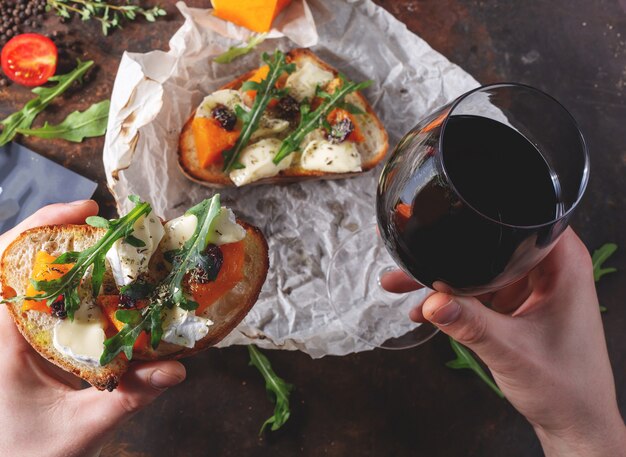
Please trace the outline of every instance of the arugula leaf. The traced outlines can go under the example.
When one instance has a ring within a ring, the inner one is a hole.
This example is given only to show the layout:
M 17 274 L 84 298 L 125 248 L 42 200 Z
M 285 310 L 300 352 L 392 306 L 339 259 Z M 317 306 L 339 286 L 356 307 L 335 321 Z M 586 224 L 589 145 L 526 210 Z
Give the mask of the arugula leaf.
M 451 346 L 455 353 L 457 358 L 446 363 L 446 366 L 453 369 L 470 369 L 484 381 L 500 398 L 504 398 L 504 394 L 502 392 L 482 368 L 472 355 L 468 349 L 450 337 L 449 338 Z
M 49 81 L 57 83 L 51 87 L 43 86 L 37 87 L 31 90 L 38 96 L 26 103 L 22 109 L 10 115 L 0 122 L 4 127 L 0 136 L 0 146 L 4 145 L 13 139 L 17 133 L 17 129 L 29 129 L 36 116 L 41 112 L 58 96 L 64 93 L 71 85 L 75 81 L 81 78 L 93 64 L 93 61 L 82 62 L 78 60 L 77 67 L 68 74 L 50 77 Z
M 139 279 L 131 283 L 120 288 L 120 294 L 125 295 L 134 300 L 144 299 L 150 296 L 155 289 L 155 285 L 144 281 Z
M 251 136 L 257 129 L 263 113 L 269 103 L 272 99 L 280 96 L 281 91 L 275 87 L 277 81 L 283 73 L 292 73 L 295 69 L 295 64 L 286 64 L 285 55 L 281 51 L 276 50 L 272 57 L 264 53 L 262 59 L 269 67 L 268 75 L 260 82 L 256 82 L 248 81 L 242 85 L 241 90 L 245 91 L 250 90 L 256 90 L 257 93 L 253 105 L 249 111 L 245 111 L 240 107 L 236 107 L 236 114 L 242 120 L 243 124 L 240 134 L 234 146 L 223 153 L 224 157 L 224 164 L 223 171 L 227 172 L 234 168 L 241 168 L 240 164 L 236 165 L 239 154 L 248 143 Z
M 198 307 L 198 303 L 188 299 L 184 293 L 183 283 L 184 277 L 209 261 L 206 255 L 205 250 L 209 242 L 208 237 L 214 221 L 220 210 L 220 194 L 216 195 L 189 209 L 185 215 L 195 215 L 198 221 L 193 235 L 180 249 L 168 252 L 168 257 L 172 259 L 172 269 L 168 275 L 159 285 L 159 296 L 167 306 L 177 305 L 186 310 L 193 310 Z
M 267 426 L 271 426 L 271 430 L 275 431 L 279 429 L 286 423 L 290 416 L 289 397 L 294 387 L 278 376 L 273 370 L 269 361 L 266 356 L 261 353 L 259 349 L 252 345 L 248 345 L 248 349 L 250 358 L 250 365 L 255 366 L 259 371 L 265 380 L 267 393 L 275 404 L 274 414 L 264 422 L 260 430 L 259 435 L 263 433 Z
M 48 139 L 54 138 L 58 138 L 73 142 L 82 142 L 84 138 L 102 136 L 106 132 L 110 102 L 109 100 L 104 100 L 91 106 L 83 112 L 75 111 L 71 113 L 59 124 L 55 125 L 51 125 L 47 122 L 41 127 L 33 129 L 29 128 L 16 128 L 16 133 Z
M 139 248 L 145 247 L 146 245 L 144 241 L 132 235 L 127 235 L 124 239 L 124 243 L 126 243 L 134 247 Z
M 162 333 L 161 322 L 161 314 L 163 306 L 159 301 L 153 302 L 147 307 L 140 310 L 118 310 L 115 314 L 115 318 L 124 323 L 124 327 L 115 335 L 104 342 L 105 349 L 101 355 L 99 362 L 101 366 L 107 365 L 119 354 L 123 352 L 129 360 L 132 360 L 134 344 L 142 331 L 147 331 L 151 333 L 151 339 L 152 347 L 155 348 L 160 341 Z M 158 334 L 158 340 L 154 344 L 154 336 Z M 158 330 L 154 327 L 158 325 Z
M 267 36 L 267 33 L 262 33 L 260 34 L 253 34 L 249 39 L 245 45 L 241 47 L 232 46 L 228 48 L 228 50 L 213 59 L 216 63 L 225 64 L 229 63 L 239 57 L 247 54 L 253 50 L 254 48 L 265 40 Z
M 151 284 L 132 283 L 120 291 L 132 298 L 149 298 L 150 304 L 144 308 L 130 312 L 116 311 L 116 318 L 125 324 L 121 331 L 104 342 L 105 348 L 100 359 L 100 365 L 106 365 L 122 352 L 131 361 L 134 343 L 142 331 L 150 333 L 151 346 L 156 349 L 160 342 L 163 333 L 162 324 L 162 310 L 178 305 L 185 310 L 194 310 L 199 305 L 185 296 L 183 282 L 186 275 L 193 272 L 200 266 L 205 266 L 210 261 L 205 253 L 214 220 L 220 211 L 220 197 L 218 193 L 215 196 L 202 202 L 188 210 L 185 214 L 196 216 L 198 222 L 191 238 L 184 244 L 182 248 L 164 253 L 165 257 L 171 260 L 172 268 L 169 274 L 150 292 Z
M 594 279 L 597 283 L 605 274 L 607 274 L 618 271 L 615 267 L 603 268 L 603 264 L 614 254 L 617 249 L 617 245 L 614 243 L 606 243 L 598 249 L 593 252 L 592 259 L 593 271 Z
M 93 296 L 98 296 L 101 287 L 105 270 L 105 256 L 116 240 L 125 237 L 130 227 L 131 231 L 136 220 L 151 211 L 151 206 L 147 203 L 139 203 L 125 216 L 119 219 L 110 220 L 108 230 L 97 243 L 81 252 L 69 252 L 62 255 L 52 263 L 74 263 L 73 267 L 64 275 L 58 279 L 48 281 L 44 280 L 40 281 L 30 280 L 36 290 L 45 292 L 41 295 L 29 296 L 19 296 L 3 300 L 2 303 L 25 300 L 46 301 L 47 306 L 51 306 L 59 297 L 63 296 L 68 317 L 73 320 L 74 313 L 79 308 L 80 300 L 78 293 L 78 287 L 89 268 L 93 265 L 92 278 L 92 290 Z
M 89 225 L 97 228 L 101 228 L 108 229 L 110 224 L 108 220 L 102 217 L 98 216 L 90 216 L 86 218 L 85 222 Z
M 327 127 L 326 118 L 332 109 L 339 106 L 349 110 L 359 107 L 352 105 L 343 104 L 344 97 L 353 92 L 362 90 L 368 87 L 372 84 L 371 80 L 365 81 L 360 83 L 356 83 L 346 80 L 340 75 L 343 84 L 331 94 L 322 91 L 318 85 L 316 92 L 316 96 L 322 98 L 322 102 L 314 111 L 310 111 L 310 105 L 306 103 L 301 104 L 301 114 L 299 126 L 283 140 L 281 147 L 273 159 L 274 164 L 277 164 L 290 154 L 299 149 L 300 144 L 306 135 L 317 128 L 322 127 Z

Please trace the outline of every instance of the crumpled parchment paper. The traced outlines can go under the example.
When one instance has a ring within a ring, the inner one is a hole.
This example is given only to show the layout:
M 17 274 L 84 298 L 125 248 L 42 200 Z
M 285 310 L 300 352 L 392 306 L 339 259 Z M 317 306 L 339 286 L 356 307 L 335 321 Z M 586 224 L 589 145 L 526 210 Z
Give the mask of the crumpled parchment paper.
M 220 34 L 246 38 L 234 26 L 216 33 L 217 26 L 206 10 L 192 9 L 180 1 L 177 6 L 186 20 L 170 41 L 170 52 L 155 51 L 144 54 L 124 53 L 114 86 L 103 159 L 109 186 L 115 197 L 120 212 L 125 213 L 132 207 L 127 195 L 135 194 L 152 203 L 156 213 L 167 219 L 178 216 L 193 204 L 215 193 L 184 178 L 177 164 L 177 143 L 182 126 L 203 97 L 243 72 L 258 66 L 261 51 L 289 50 L 319 34 L 319 40 L 312 50 L 353 80 L 373 79 L 375 83 L 364 92 L 388 130 L 391 148 L 423 116 L 478 85 L 470 75 L 438 53 L 390 14 L 370 1 L 308 0 L 308 5 L 300 2 L 303 16 L 290 18 L 282 32 L 286 37 L 266 40 L 255 52 L 226 65 L 212 64 L 212 58 L 237 42 Z M 375 188 L 381 167 L 353 179 L 296 183 L 280 186 L 267 185 L 221 190 L 223 204 L 233 208 L 238 216 L 260 227 L 268 240 L 270 248 L 270 271 L 258 301 L 244 321 L 222 342 L 222 346 L 253 343 L 265 348 L 298 349 L 316 358 L 326 355 L 342 355 L 372 348 L 347 333 L 328 302 L 325 276 L 332 254 L 348 235 L 375 222 Z M 413 326 L 404 318 L 389 325 L 375 336 L 381 342 L 392 336 L 403 334 Z M 361 309 L 351 314 L 351 319 L 368 319 L 376 310 Z M 310 10 L 317 29 L 304 13 Z M 368 252 L 354 253 L 367 258 Z

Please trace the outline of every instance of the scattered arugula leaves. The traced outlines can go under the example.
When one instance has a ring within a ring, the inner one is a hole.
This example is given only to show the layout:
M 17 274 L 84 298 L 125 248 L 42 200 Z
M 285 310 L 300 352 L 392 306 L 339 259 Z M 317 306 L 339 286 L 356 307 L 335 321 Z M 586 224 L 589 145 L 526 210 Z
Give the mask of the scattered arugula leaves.
M 102 0 L 47 0 L 47 11 L 54 10 L 58 16 L 66 19 L 70 19 L 74 13 L 79 16 L 83 22 L 91 19 L 95 19 L 101 23 L 102 33 L 106 36 L 110 30 L 117 28 L 122 28 L 122 24 L 123 20 L 132 21 L 136 19 L 138 15 L 142 16 L 149 22 L 154 22 L 158 17 L 167 15 L 165 10 L 158 5 L 151 8 L 146 8 L 136 5 L 128 4 L 122 5 L 106 2 Z
M 613 267 L 603 268 L 603 264 L 615 253 L 617 249 L 617 245 L 614 243 L 606 243 L 598 249 L 593 252 L 592 259 L 593 271 L 594 279 L 597 283 L 604 275 L 618 271 Z
M 318 86 L 316 90 L 316 97 L 322 98 L 322 102 L 315 110 L 311 111 L 311 105 L 307 102 L 302 103 L 300 111 L 301 115 L 298 127 L 284 139 L 280 148 L 272 161 L 277 164 L 294 151 L 298 150 L 302 141 L 307 134 L 316 129 L 322 127 L 329 128 L 328 123 L 326 119 L 331 110 L 339 106 L 349 111 L 361 112 L 359 108 L 354 105 L 344 103 L 344 97 L 351 93 L 362 90 L 368 87 L 372 84 L 371 80 L 358 83 L 349 81 L 340 75 L 342 83 L 332 94 L 324 91 Z
M 450 337 L 449 338 L 450 344 L 455 353 L 457 358 L 446 363 L 446 366 L 453 369 L 470 369 L 484 381 L 500 398 L 504 398 L 504 394 L 502 392 L 483 369 L 473 356 L 469 350 L 459 343 Z
M 41 112 L 58 96 L 62 94 L 71 86 L 73 82 L 81 78 L 93 64 L 93 61 L 88 61 L 82 62 L 78 60 L 77 67 L 72 71 L 64 75 L 52 76 L 49 81 L 57 84 L 50 86 L 42 86 L 31 89 L 37 96 L 26 103 L 22 109 L 10 115 L 0 122 L 3 127 L 2 133 L 0 135 L 0 146 L 3 146 L 14 138 L 18 129 L 29 129 L 37 115 Z
M 273 370 L 269 361 L 265 355 L 261 353 L 259 349 L 252 345 L 248 345 L 248 349 L 250 358 L 250 365 L 255 366 L 264 378 L 266 385 L 266 389 L 270 398 L 275 404 L 274 414 L 265 421 L 260 430 L 259 434 L 260 436 L 269 425 L 272 431 L 278 430 L 286 423 L 290 416 L 289 398 L 294 386 L 288 383 L 278 376 Z
M 276 84 L 281 75 L 285 73 L 290 74 L 295 70 L 295 65 L 286 63 L 285 54 L 277 49 L 271 57 L 266 53 L 263 54 L 262 58 L 269 68 L 266 78 L 259 82 L 249 81 L 245 82 L 241 87 L 241 91 L 256 90 L 256 95 L 253 105 L 249 111 L 244 110 L 240 105 L 235 108 L 237 117 L 242 120 L 243 124 L 240 134 L 234 146 L 223 153 L 224 157 L 224 164 L 223 171 L 227 172 L 234 168 L 242 168 L 241 164 L 237 162 L 239 155 L 243 149 L 248 143 L 252 134 L 257 130 L 263 113 L 271 100 L 280 96 L 285 92 L 276 88 Z
M 267 33 L 263 33 L 259 34 L 253 34 L 246 43 L 245 45 L 240 47 L 234 46 L 229 47 L 228 50 L 213 59 L 216 63 L 222 64 L 226 64 L 230 63 L 234 60 L 239 57 L 247 54 L 253 50 L 254 48 L 265 40 L 267 36 Z
M 36 128 L 16 128 L 16 133 L 48 139 L 54 138 L 58 138 L 73 142 L 82 142 L 84 138 L 102 136 L 106 131 L 110 104 L 110 100 L 104 100 L 90 106 L 88 109 L 82 112 L 76 111 L 70 113 L 60 124 L 54 125 L 50 125 L 47 121 L 42 127 Z
M 185 296 L 183 282 L 186 275 L 194 273 L 198 267 L 208 269 L 211 260 L 205 251 L 209 242 L 209 237 L 213 223 L 220 210 L 220 196 L 218 194 L 189 209 L 185 214 L 196 216 L 198 222 L 193 235 L 181 248 L 163 254 L 171 260 L 172 268 L 168 275 L 150 291 L 151 285 L 143 285 L 139 283 L 132 283 L 120 292 L 133 298 L 148 298 L 149 305 L 139 310 L 117 310 L 115 317 L 126 325 L 118 333 L 104 342 L 105 349 L 100 358 L 100 365 L 106 365 L 119 354 L 123 352 L 130 361 L 132 359 L 134 343 L 143 330 L 150 334 L 150 344 L 155 349 L 159 345 L 163 333 L 162 324 L 162 315 L 164 310 L 177 305 L 186 310 L 195 310 L 199 304 Z
M 594 281 L 597 282 L 606 274 L 612 273 L 617 271 L 615 267 L 603 268 L 603 264 L 607 261 L 609 257 L 613 255 L 617 249 L 617 245 L 614 243 L 606 243 L 602 246 L 593 252 L 592 259 Z M 605 306 L 600 305 L 600 310 L 602 314 L 608 310 Z
M 25 300 L 46 301 L 47 306 L 51 306 L 59 297 L 63 296 L 68 317 L 73 320 L 75 311 L 80 307 L 80 298 L 78 292 L 78 287 L 89 268 L 93 266 L 91 282 L 93 296 L 97 296 L 100 291 L 105 271 L 105 257 L 107 252 L 117 240 L 126 236 L 131 233 L 136 220 L 151 211 L 151 206 L 147 203 L 138 203 L 127 215 L 121 218 L 108 221 L 106 225 L 107 231 L 96 244 L 80 252 L 72 251 L 62 254 L 52 263 L 57 264 L 75 263 L 73 267 L 64 275 L 58 279 L 48 281 L 44 280 L 40 281 L 30 280 L 36 290 L 44 293 L 40 295 L 30 296 L 19 296 L 1 301 L 8 302 Z M 95 223 L 95 226 L 103 228 L 103 218 L 88 218 L 87 222 Z

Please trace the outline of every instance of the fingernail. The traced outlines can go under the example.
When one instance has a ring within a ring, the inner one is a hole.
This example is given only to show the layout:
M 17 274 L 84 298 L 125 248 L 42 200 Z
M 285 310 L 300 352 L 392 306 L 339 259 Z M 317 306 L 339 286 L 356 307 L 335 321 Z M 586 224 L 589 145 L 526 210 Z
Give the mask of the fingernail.
M 90 200 L 76 200 L 78 201 L 71 202 L 67 205 L 72 206 L 80 206 L 88 202 Z
M 158 389 L 165 389 L 176 385 L 183 381 L 184 378 L 165 372 L 161 370 L 155 370 L 150 377 L 150 384 L 154 387 Z
M 436 310 L 429 318 L 430 321 L 440 326 L 444 326 L 449 325 L 455 322 L 458 318 L 461 312 L 461 307 L 459 303 L 454 300 L 450 300 L 449 302 Z

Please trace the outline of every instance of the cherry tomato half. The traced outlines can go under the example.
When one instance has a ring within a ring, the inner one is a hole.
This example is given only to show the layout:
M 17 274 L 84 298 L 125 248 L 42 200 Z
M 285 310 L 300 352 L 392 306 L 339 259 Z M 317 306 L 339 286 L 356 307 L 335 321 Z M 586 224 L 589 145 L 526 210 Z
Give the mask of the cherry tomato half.
M 2 50 L 0 57 L 2 70 L 12 80 L 19 84 L 30 87 L 42 85 L 55 73 L 56 69 L 58 52 L 55 44 L 48 38 L 42 35 L 31 33 L 17 35 L 8 41 Z

